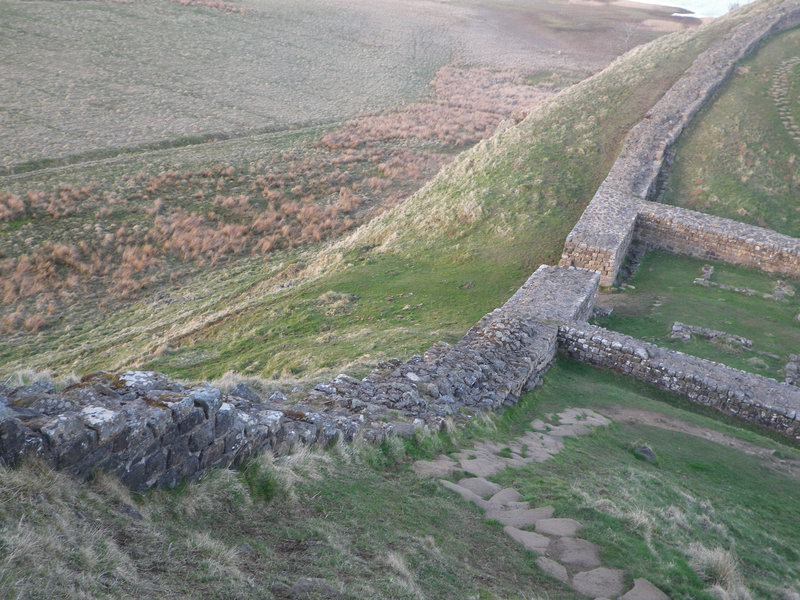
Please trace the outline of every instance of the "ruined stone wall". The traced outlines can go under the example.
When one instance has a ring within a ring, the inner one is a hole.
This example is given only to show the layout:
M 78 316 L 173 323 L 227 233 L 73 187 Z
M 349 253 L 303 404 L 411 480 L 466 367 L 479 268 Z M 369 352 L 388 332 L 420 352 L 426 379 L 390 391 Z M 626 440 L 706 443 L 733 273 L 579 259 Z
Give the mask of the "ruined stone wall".
M 800 276 L 800 239 L 789 237 L 767 229 L 672 206 L 647 202 L 642 208 L 636 221 L 635 238 L 649 248 L 687 255 L 706 260 L 714 260 L 761 269 L 768 272 Z
M 209 468 L 239 463 L 249 455 L 264 450 L 282 451 L 296 444 L 328 444 L 340 439 L 348 441 L 359 435 L 374 442 L 389 434 L 412 435 L 416 429 L 439 429 L 446 418 L 462 419 L 479 410 L 494 410 L 514 402 L 537 382 L 555 357 L 558 328 L 555 320 L 587 319 L 593 308 L 600 276 L 589 271 L 541 266 L 503 307 L 484 316 L 456 345 L 437 343 L 423 356 L 415 356 L 406 362 L 390 359 L 361 381 L 345 375 L 288 398 L 279 392 L 265 402 L 243 385 L 225 394 L 207 384 L 187 387 L 152 372 L 127 372 L 119 376 L 103 373 L 89 374 L 79 383 L 57 393 L 51 386 L 40 384 L 10 390 L 0 386 L 0 461 L 14 465 L 25 457 L 38 457 L 56 468 L 84 478 L 99 469 L 114 474 L 132 489 L 173 486 L 180 480 L 197 476 Z
M 665 153 L 696 114 L 731 72 L 736 62 L 750 53 L 767 35 L 796 26 L 800 21 L 800 6 L 795 2 L 787 2 L 735 27 L 724 39 L 701 54 L 684 74 L 647 114 L 645 118 L 631 130 L 625 140 L 620 154 L 581 218 L 567 237 L 559 265 L 594 269 L 602 274 L 601 285 L 612 285 L 627 252 L 636 224 L 636 215 L 651 196 L 664 163 Z
M 800 388 L 725 366 L 721 364 L 659 347 L 619 333 L 581 323 L 568 323 L 559 327 L 559 350 L 569 357 L 590 364 L 610 369 L 688 398 L 697 403 L 749 422 L 769 428 L 796 441 L 800 439 Z

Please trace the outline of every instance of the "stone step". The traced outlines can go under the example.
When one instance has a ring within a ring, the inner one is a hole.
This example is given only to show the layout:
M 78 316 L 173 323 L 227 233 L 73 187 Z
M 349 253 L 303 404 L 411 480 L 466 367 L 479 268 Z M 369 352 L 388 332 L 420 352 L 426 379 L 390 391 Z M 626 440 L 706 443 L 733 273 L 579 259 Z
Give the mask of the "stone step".
M 458 485 L 471 491 L 483 498 L 495 494 L 501 490 L 501 486 L 495 483 L 487 481 L 484 477 L 468 477 L 459 480 Z
M 486 518 L 496 520 L 505 525 L 519 528 L 532 526 L 539 520 L 551 517 L 554 511 L 552 505 L 533 509 L 505 509 L 491 508 L 485 513 Z
M 579 538 L 562 537 L 552 540 L 547 553 L 549 557 L 554 557 L 567 566 L 575 570 L 582 571 L 595 568 L 601 565 L 598 548 L 595 544 L 586 540 Z
M 554 536 L 563 537 L 574 537 L 578 530 L 582 528 L 582 523 L 569 518 L 549 518 L 547 519 L 542 519 L 536 522 L 535 528 L 538 533 Z
M 544 554 L 548 547 L 551 540 L 546 536 L 533 532 L 521 530 L 512 526 L 506 526 L 503 531 L 515 541 L 522 545 L 526 549 L 540 554 Z
M 617 597 L 622 592 L 624 585 L 624 571 L 605 567 L 599 567 L 593 570 L 578 573 L 573 576 L 571 587 L 576 591 L 587 596 L 594 598 L 602 597 L 607 598 Z
M 536 559 L 537 566 L 549 575 L 564 583 L 569 584 L 569 576 L 566 568 L 559 563 L 545 556 L 541 556 Z
M 632 589 L 618 599 L 620 600 L 671 600 L 668 596 L 646 579 L 636 578 Z

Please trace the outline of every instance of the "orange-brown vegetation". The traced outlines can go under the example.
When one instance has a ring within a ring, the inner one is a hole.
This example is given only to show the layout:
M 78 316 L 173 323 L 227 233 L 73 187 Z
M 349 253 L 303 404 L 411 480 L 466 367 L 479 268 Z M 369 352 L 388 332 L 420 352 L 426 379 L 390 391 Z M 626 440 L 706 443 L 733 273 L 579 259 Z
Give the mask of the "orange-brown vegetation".
M 0 193 L 0 222 L 29 220 L 8 236 L 11 244 L 0 242 L 0 330 L 37 332 L 58 316 L 62 307 L 91 297 L 100 303 L 133 298 L 150 285 L 169 282 L 198 267 L 223 263 L 236 256 L 268 255 L 276 250 L 317 243 L 338 235 L 400 201 L 432 176 L 453 154 L 452 150 L 475 142 L 491 133 L 504 118 L 521 118 L 526 108 L 545 96 L 544 90 L 525 85 L 522 76 L 509 71 L 467 70 L 452 68 L 441 69 L 434 80 L 432 100 L 395 111 L 354 119 L 316 143 L 277 153 L 255 164 L 240 166 L 221 164 L 193 170 L 166 170 L 155 173 L 142 172 L 124 177 L 115 189 L 61 184 L 49 189 L 31 189 L 16 193 Z M 59 232 L 53 237 L 43 234 L 37 239 L 37 231 Z

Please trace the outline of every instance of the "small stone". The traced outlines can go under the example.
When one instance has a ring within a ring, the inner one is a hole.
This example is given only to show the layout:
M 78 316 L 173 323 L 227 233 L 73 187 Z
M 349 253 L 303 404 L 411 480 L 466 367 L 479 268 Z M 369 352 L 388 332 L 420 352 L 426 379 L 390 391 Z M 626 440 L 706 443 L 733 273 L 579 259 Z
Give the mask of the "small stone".
M 542 554 L 546 551 L 550 542 L 550 538 L 534 532 L 526 531 L 510 526 L 506 526 L 503 531 L 515 541 L 522 545 L 526 549 L 537 553 Z
M 619 600 L 670 600 L 668 596 L 647 580 L 642 578 L 634 579 L 634 587 L 620 598 Z
M 624 571 L 605 567 L 600 567 L 589 571 L 577 573 L 573 578 L 572 583 L 572 588 L 576 591 L 582 594 L 593 597 L 606 597 L 611 598 L 619 595 L 622 591 L 624 583 Z
M 482 477 L 468 477 L 459 480 L 458 485 L 469 490 L 470 490 L 482 498 L 495 494 L 501 490 L 501 487 L 497 484 L 488 481 Z
M 576 538 L 562 537 L 552 541 L 548 549 L 548 554 L 556 557 L 562 563 L 574 569 L 579 570 L 591 569 L 600 566 L 600 562 L 598 549 L 596 545 L 584 539 Z
M 495 504 L 506 505 L 513 502 L 519 502 L 522 498 L 521 494 L 513 488 L 507 488 L 499 491 L 491 497 L 489 501 Z
M 582 526 L 582 524 L 572 519 L 566 518 L 549 518 L 536 521 L 536 531 L 540 533 L 559 537 L 574 536 Z
M 250 402 L 258 403 L 262 402 L 260 396 L 244 383 L 240 383 L 230 389 L 229 395 L 244 399 Z
M 534 525 L 538 520 L 552 516 L 554 509 L 550 506 L 531 509 L 501 509 L 495 508 L 486 511 L 486 518 L 496 520 L 505 525 L 519 528 Z
M 455 462 L 445 455 L 440 455 L 437 459 L 430 461 L 416 461 L 410 468 L 420 475 L 425 476 L 441 477 L 450 476 L 456 470 L 457 466 Z
M 125 414 L 120 412 L 115 412 L 101 407 L 91 406 L 83 409 L 80 414 L 80 417 L 86 426 L 96 431 L 98 436 L 98 443 L 103 444 L 120 433 L 126 427 Z
M 464 500 L 474 503 L 483 508 L 487 507 L 488 503 L 479 496 L 470 490 L 446 480 L 440 480 L 439 483 L 444 487 L 459 494 Z
M 278 404 L 282 404 L 288 402 L 287 396 L 278 390 L 269 396 L 269 401 Z
M 636 447 L 633 451 L 634 455 L 652 464 L 656 462 L 657 458 L 653 450 L 647 445 L 643 443 L 643 445 Z
M 544 556 L 541 556 L 536 559 L 537 566 L 550 576 L 564 583 L 569 583 L 569 578 L 567 570 L 563 565 L 551 559 Z

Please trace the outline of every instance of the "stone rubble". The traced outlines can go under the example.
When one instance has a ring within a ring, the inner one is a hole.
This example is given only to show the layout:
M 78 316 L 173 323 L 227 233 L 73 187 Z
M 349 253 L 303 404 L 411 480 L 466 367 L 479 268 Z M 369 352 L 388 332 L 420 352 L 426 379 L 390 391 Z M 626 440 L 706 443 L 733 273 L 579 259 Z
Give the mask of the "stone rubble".
M 671 329 L 670 338 L 688 341 L 694 335 L 707 339 L 714 340 L 719 339 L 729 343 L 738 345 L 748 349 L 753 347 L 752 340 L 725 332 L 701 327 L 684 324 L 675 320 Z

